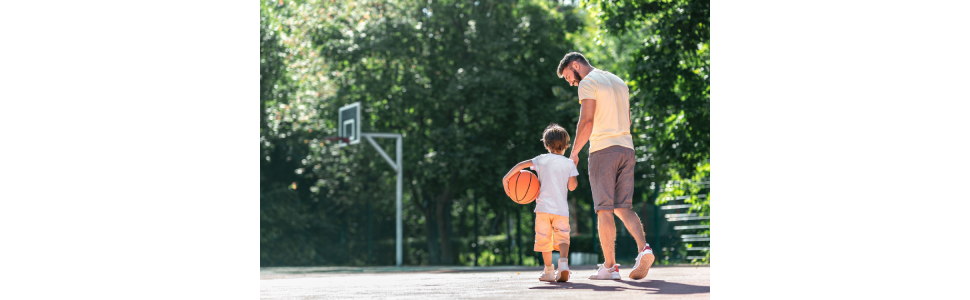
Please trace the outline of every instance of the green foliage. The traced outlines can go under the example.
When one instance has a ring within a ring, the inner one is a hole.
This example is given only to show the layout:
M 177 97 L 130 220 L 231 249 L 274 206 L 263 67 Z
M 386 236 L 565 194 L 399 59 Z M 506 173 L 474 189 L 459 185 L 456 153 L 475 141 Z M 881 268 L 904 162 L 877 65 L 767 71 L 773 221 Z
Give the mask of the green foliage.
M 320 33 L 338 32 L 349 27 L 341 18 L 359 17 L 366 9 L 351 9 L 357 2 L 331 2 L 324 6 L 318 2 L 297 4 L 268 1 L 260 5 L 260 81 L 260 141 L 261 265 L 371 264 L 393 262 L 393 253 L 385 250 L 393 247 L 393 220 L 385 216 L 393 214 L 393 191 L 382 187 L 393 180 L 393 175 L 374 162 L 359 159 L 365 156 L 359 148 L 341 149 L 320 138 L 335 135 L 337 104 L 326 100 L 336 92 L 336 86 L 329 74 L 333 69 L 321 56 L 312 39 Z M 355 172 L 360 167 L 379 171 L 365 173 Z M 360 199 L 370 200 L 362 206 Z

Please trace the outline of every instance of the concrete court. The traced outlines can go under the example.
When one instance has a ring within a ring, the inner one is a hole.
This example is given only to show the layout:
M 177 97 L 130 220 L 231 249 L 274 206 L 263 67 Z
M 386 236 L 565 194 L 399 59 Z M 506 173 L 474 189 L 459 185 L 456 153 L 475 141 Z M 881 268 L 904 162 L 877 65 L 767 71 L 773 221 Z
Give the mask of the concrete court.
M 622 280 L 590 280 L 585 277 L 594 271 L 595 266 L 571 266 L 572 274 L 568 283 L 554 283 L 537 281 L 541 267 L 505 267 L 294 267 L 260 268 L 260 297 L 264 299 L 449 299 L 457 298 L 504 299 L 600 299 L 604 296 L 614 299 L 710 299 L 710 268 L 689 266 L 653 266 L 646 278 L 639 280 L 628 280 L 629 268 L 621 267 Z

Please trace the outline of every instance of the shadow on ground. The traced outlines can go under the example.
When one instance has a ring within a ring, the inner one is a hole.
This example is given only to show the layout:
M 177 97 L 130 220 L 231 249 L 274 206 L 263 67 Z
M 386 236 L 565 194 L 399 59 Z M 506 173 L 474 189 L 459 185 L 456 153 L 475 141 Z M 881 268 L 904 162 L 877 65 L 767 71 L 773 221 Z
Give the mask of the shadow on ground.
M 630 286 L 629 287 L 621 286 L 603 286 L 585 283 L 573 282 L 553 283 L 549 283 L 549 285 L 532 287 L 530 289 L 548 290 L 563 289 L 584 289 L 596 291 L 620 291 L 624 290 L 641 291 L 647 292 L 647 294 L 687 294 L 710 293 L 710 286 L 702 286 L 670 282 L 663 280 L 649 280 L 645 281 L 617 281 Z
M 542 270 L 542 266 L 502 266 L 480 267 L 458 266 L 410 266 L 408 267 L 264 267 L 260 269 L 261 274 L 314 274 L 337 273 L 410 273 L 414 272 L 427 273 L 451 273 L 480 272 L 525 272 L 534 271 L 538 272 Z M 597 266 L 570 266 L 575 270 L 596 270 Z

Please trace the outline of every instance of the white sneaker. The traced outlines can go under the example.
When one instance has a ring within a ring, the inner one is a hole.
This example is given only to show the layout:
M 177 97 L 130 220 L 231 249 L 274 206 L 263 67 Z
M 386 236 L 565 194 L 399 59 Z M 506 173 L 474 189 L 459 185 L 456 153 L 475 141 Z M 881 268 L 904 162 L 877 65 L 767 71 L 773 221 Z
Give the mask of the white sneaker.
M 620 264 L 614 264 L 614 266 L 610 268 L 605 268 L 603 264 L 598 264 L 599 268 L 596 273 L 589 275 L 588 279 L 595 280 L 621 280 L 620 276 L 618 268 L 619 268 Z
M 556 272 L 556 278 L 555 278 L 557 282 L 567 282 L 569 278 L 570 273 L 568 265 L 568 259 L 564 258 L 560 258 L 559 261 L 559 268 Z
M 555 282 L 556 280 L 556 273 L 552 267 L 553 266 L 548 266 L 550 267 L 544 270 L 544 271 L 540 273 L 539 280 L 542 281 Z
M 638 255 L 636 259 L 636 263 L 633 269 L 629 275 L 630 279 L 638 280 L 644 278 L 647 274 L 655 259 L 655 257 L 648 243 L 644 248 Z

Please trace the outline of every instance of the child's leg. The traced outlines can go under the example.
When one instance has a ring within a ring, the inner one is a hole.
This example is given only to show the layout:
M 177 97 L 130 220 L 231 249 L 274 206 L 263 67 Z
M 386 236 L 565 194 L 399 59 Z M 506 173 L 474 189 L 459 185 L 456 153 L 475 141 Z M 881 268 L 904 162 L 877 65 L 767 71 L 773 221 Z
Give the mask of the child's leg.
M 554 233 L 553 238 L 555 247 L 560 253 L 560 261 L 568 261 L 569 255 L 569 244 L 570 240 L 569 233 L 570 235 L 569 221 L 568 217 L 562 216 L 555 216 L 552 225 Z
M 564 258 L 568 259 L 569 255 L 569 244 L 567 243 L 561 243 L 560 245 L 559 243 L 560 258 Z
M 556 276 L 556 281 L 561 282 L 567 282 L 569 279 L 570 273 L 568 265 L 569 249 L 569 237 L 568 218 L 562 217 L 558 220 L 555 232 L 554 238 L 558 244 L 557 247 L 560 253 L 560 257 L 557 263 L 558 269 Z
M 540 276 L 539 280 L 544 281 L 553 281 L 555 280 L 553 263 L 551 254 L 554 249 L 554 242 L 553 242 L 551 221 L 549 219 L 549 215 L 544 213 L 537 213 L 535 224 L 535 231 L 536 231 L 534 251 L 543 253 L 542 254 L 544 266 L 544 271 Z

